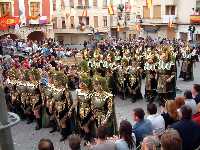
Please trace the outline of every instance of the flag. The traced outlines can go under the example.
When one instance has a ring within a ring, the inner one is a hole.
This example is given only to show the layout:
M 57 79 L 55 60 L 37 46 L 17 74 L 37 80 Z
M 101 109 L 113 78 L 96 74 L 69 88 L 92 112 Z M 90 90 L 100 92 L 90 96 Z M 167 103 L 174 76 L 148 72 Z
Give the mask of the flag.
M 125 12 L 131 12 L 131 6 L 129 2 L 126 2 L 125 5 Z
M 117 28 L 117 32 L 120 32 L 120 25 L 118 25 Z
M 173 27 L 173 19 L 169 17 L 168 27 L 171 28 Z
M 135 31 L 140 31 L 141 29 L 141 28 L 140 24 L 136 24 L 135 29 L 137 30 Z
M 82 17 L 87 17 L 87 9 L 84 9 L 82 13 Z
M 19 18 L 17 17 L 0 17 L 0 30 L 7 30 L 9 26 L 16 26 L 14 25 L 19 24 Z
M 152 0 L 146 0 L 147 6 L 149 8 L 153 7 L 152 6 Z
M 108 11 L 109 15 L 114 15 L 114 11 L 113 6 L 111 3 L 108 7 Z

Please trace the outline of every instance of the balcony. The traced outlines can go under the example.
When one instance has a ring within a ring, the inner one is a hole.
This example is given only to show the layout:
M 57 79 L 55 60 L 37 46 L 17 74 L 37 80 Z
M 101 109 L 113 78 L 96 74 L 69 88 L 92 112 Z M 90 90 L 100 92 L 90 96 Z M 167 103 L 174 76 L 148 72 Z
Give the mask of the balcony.
M 142 24 L 158 24 L 162 23 L 162 19 L 160 18 L 161 19 L 148 18 L 143 18 L 142 20 Z
M 77 28 L 73 28 L 67 27 L 64 29 L 60 29 L 54 28 L 54 33 L 60 34 L 63 33 L 63 34 L 66 33 L 88 33 L 86 34 L 91 33 L 93 32 L 88 28 L 85 28 L 85 30 L 81 30 Z
M 199 24 L 200 22 L 200 15 L 190 15 L 190 23 L 195 24 Z
M 165 5 L 176 5 L 176 0 L 166 0 L 164 1 Z
M 75 8 L 80 9 L 85 9 L 89 8 L 89 5 L 79 5 Z
M 142 24 L 146 25 L 147 24 L 168 24 L 171 20 L 173 23 L 177 23 L 177 21 L 178 21 L 176 16 L 174 15 L 163 15 L 162 18 L 146 18 L 142 19 Z

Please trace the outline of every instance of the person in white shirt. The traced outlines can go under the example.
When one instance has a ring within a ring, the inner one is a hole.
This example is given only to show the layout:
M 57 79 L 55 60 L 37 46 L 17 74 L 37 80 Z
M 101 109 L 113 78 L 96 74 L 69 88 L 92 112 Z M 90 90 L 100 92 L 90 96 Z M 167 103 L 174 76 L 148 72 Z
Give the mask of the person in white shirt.
M 165 123 L 164 119 L 161 115 L 157 113 L 157 108 L 156 104 L 152 103 L 149 103 L 147 106 L 147 111 L 149 115 L 147 118 L 152 124 L 153 130 L 153 134 L 157 136 L 158 136 L 162 135 L 165 130 Z
M 190 90 L 186 90 L 184 93 L 185 101 L 185 105 L 189 106 L 192 110 L 192 114 L 195 114 L 196 113 L 196 109 L 197 105 L 195 101 L 192 97 L 192 94 Z

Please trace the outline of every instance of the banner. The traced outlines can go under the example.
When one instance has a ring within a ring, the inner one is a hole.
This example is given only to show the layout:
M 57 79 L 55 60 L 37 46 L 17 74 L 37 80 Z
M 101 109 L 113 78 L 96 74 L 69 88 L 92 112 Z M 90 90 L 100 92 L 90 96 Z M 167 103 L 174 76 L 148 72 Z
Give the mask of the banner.
M 19 18 L 17 17 L 0 17 L 0 30 L 7 30 L 9 26 L 16 26 L 14 25 L 19 24 Z
M 125 5 L 125 12 L 131 12 L 131 6 L 129 2 L 126 2 Z
M 109 15 L 114 15 L 114 9 L 112 4 L 111 3 L 108 7 L 108 11 Z
M 87 17 L 87 9 L 84 9 L 82 13 L 82 17 Z
M 152 0 L 146 0 L 147 7 L 150 8 L 152 7 Z

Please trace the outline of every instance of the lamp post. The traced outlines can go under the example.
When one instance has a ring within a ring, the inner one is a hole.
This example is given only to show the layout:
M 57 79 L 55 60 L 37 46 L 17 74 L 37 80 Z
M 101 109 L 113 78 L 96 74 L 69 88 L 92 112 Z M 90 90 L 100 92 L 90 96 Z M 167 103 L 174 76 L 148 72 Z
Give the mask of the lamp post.
M 6 109 L 7 109 L 6 105 L 5 96 L 3 90 L 2 86 L 1 88 L 0 86 L 0 149 L 3 150 L 14 150 L 14 146 L 12 137 L 11 132 L 11 126 L 12 126 L 19 122 L 20 119 L 19 118 L 16 114 L 12 113 L 8 113 Z

